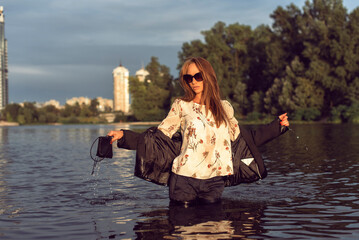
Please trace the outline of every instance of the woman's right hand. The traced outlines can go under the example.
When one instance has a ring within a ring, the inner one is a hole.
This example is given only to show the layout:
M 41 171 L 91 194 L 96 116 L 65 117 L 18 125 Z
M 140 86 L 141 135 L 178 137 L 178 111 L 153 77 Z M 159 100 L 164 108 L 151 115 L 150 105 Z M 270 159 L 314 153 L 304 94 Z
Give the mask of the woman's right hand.
M 281 120 L 280 124 L 283 126 L 285 126 L 289 127 L 289 123 L 287 113 L 285 113 L 279 116 L 280 121 Z
M 113 142 L 122 138 L 123 136 L 124 135 L 122 130 L 118 130 L 120 131 L 111 131 L 106 135 L 108 136 L 112 136 L 112 139 L 110 143 L 112 144 Z

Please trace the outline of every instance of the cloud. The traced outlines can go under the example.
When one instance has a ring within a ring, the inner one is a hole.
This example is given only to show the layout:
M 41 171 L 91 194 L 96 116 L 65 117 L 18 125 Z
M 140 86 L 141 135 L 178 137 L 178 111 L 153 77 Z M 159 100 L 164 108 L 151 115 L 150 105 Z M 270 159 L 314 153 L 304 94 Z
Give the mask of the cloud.
M 156 46 L 119 46 L 115 47 L 109 46 L 82 46 L 84 47 L 67 49 L 65 53 L 59 54 L 65 50 L 60 48 L 56 61 L 45 55 L 41 58 L 41 63 L 30 65 L 9 65 L 9 89 L 10 101 L 16 102 L 29 101 L 45 101 L 49 99 L 55 99 L 63 103 L 68 99 L 75 96 L 86 96 L 92 98 L 99 96 L 112 99 L 113 87 L 112 71 L 121 62 L 130 71 L 130 75 L 134 75 L 137 70 L 141 68 L 142 64 L 148 65 L 151 56 L 155 56 L 159 58 L 160 63 L 170 67 L 174 76 L 179 75 L 176 69 L 177 65 L 177 53 L 180 47 L 164 46 L 160 47 Z M 31 55 L 22 61 L 32 61 Z M 51 56 L 51 52 L 46 51 Z
M 13 74 L 24 77 L 29 75 L 32 76 L 47 76 L 51 75 L 51 71 L 50 73 L 44 66 L 34 66 L 26 65 L 28 66 L 20 65 L 12 65 L 11 68 L 11 74 Z
M 223 21 L 230 24 L 236 22 L 253 26 L 269 22 L 268 6 L 270 10 L 269 1 L 262 1 L 262 5 L 255 1 L 215 1 L 211 0 L 205 1 L 171 1 L 165 0 L 147 1 L 79 0 L 45 1 L 41 0 L 33 1 L 31 7 L 27 4 L 21 6 L 26 0 L 17 0 L 17 10 L 13 16 L 11 11 L 6 18 L 13 18 L 22 23 L 13 28 L 14 35 L 25 35 L 32 40 L 32 43 L 57 45 L 70 44 L 86 44 L 135 45 L 155 45 L 159 46 L 168 45 L 180 45 L 186 41 L 202 38 L 200 31 L 209 29 L 218 21 Z

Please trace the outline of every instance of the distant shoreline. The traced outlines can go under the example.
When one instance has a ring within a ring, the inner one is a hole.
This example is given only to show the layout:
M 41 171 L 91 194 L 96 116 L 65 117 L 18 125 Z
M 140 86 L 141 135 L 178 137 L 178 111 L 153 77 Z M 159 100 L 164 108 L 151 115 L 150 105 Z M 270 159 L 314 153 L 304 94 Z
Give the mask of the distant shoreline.
M 158 121 L 160 122 L 121 122 L 111 123 L 107 123 L 107 125 L 158 125 L 162 122 Z
M 158 121 L 154 122 L 125 122 L 107 123 L 103 123 L 106 125 L 158 125 L 162 122 L 157 122 Z M 0 127 L 9 126 L 20 126 L 20 124 L 16 122 L 14 122 L 0 121 Z M 70 124 L 56 123 L 51 123 L 47 124 L 39 124 L 42 125 L 68 125 Z M 38 124 L 24 124 L 27 125 L 40 125 Z M 83 125 L 80 123 L 76 123 L 76 125 Z M 88 123 L 83 123 L 86 124 Z M 98 124 L 100 123 L 95 123 Z
M 134 126 L 149 125 L 157 126 L 162 122 L 160 121 L 156 121 L 152 122 L 148 121 L 138 122 L 127 122 L 105 123 L 54 123 L 28 124 L 20 125 L 19 123 L 15 122 L 0 121 L 0 127 L 15 126 L 21 126 L 42 125 L 56 126 L 63 125 L 88 125 L 86 124 L 95 125 L 108 125 L 119 126 L 130 125 Z M 299 121 L 293 120 L 289 122 L 292 124 L 345 124 L 345 123 L 325 121 Z M 265 124 L 270 122 L 267 121 L 243 121 L 239 120 L 239 125 L 260 125 Z M 358 124 L 356 123 L 351 123 L 354 124 Z
M 15 122 L 0 121 L 0 126 L 19 126 L 19 123 Z

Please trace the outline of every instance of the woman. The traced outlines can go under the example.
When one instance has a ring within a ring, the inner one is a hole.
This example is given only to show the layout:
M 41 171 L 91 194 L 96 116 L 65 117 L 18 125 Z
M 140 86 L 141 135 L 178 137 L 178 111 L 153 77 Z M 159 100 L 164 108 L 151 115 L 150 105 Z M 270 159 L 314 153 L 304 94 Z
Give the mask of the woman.
M 242 130 L 234 116 L 234 111 L 229 101 L 221 100 L 216 75 L 210 63 L 204 59 L 197 56 L 186 60 L 180 72 L 181 85 L 185 92 L 184 98 L 175 100 L 168 115 L 156 129 L 160 130 L 140 138 L 160 138 L 160 145 L 157 140 L 146 150 L 140 150 L 149 140 L 139 140 L 139 135 L 129 131 L 112 131 L 107 134 L 113 137 L 112 142 L 119 140 L 118 146 L 139 151 L 144 153 L 137 157 L 140 161 L 135 168 L 141 171 L 145 168 L 149 168 L 147 162 L 151 155 L 167 151 L 162 145 L 174 142 L 173 136 L 180 128 L 182 137 L 179 153 L 174 150 L 173 159 L 169 156 L 157 157 L 161 162 L 163 157 L 170 159 L 171 172 L 168 180 L 169 190 L 169 196 L 172 201 L 187 203 L 198 201 L 208 203 L 214 203 L 219 201 L 225 186 L 236 185 L 244 180 L 247 171 L 249 182 L 265 177 L 266 171 L 257 147 L 262 144 L 278 136 L 284 131 L 280 126 L 289 126 L 286 114 L 279 116 L 280 122 L 276 121 L 256 132 L 250 132 L 246 130 L 241 134 Z M 161 150 L 149 152 L 156 144 Z M 169 172 L 161 170 L 153 170 L 153 172 Z M 169 149 L 177 148 L 170 144 Z M 244 167 L 248 170 L 243 171 Z

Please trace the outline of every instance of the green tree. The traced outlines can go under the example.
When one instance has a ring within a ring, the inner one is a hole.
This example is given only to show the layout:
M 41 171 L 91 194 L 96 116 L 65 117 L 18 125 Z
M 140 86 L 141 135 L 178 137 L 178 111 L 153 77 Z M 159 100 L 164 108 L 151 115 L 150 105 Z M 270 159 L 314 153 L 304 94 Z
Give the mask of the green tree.
M 99 103 L 97 99 L 98 98 L 93 98 L 95 99 L 92 99 L 90 104 L 89 109 L 90 110 L 92 114 L 90 115 L 94 116 L 98 116 L 99 112 L 98 109 Z
M 216 71 L 220 87 L 224 97 L 230 100 L 240 115 L 261 111 L 272 114 L 278 114 L 287 110 L 302 119 L 311 120 L 321 117 L 325 118 L 331 115 L 331 110 L 342 105 L 354 110 L 342 111 L 341 119 L 349 119 L 350 114 L 354 115 L 359 98 L 359 8 L 354 9 L 349 15 L 341 0 L 314 0 L 305 2 L 302 10 L 293 4 L 284 7 L 280 6 L 270 15 L 273 20 L 272 27 L 261 25 L 252 31 L 249 27 L 237 23 L 226 26 L 223 22 L 218 22 L 209 31 L 203 31 L 204 41 L 196 40 L 183 44 L 182 50 L 179 54 L 180 67 L 188 56 L 201 56 L 209 60 Z
M 284 112 L 293 112 L 300 111 L 300 116 L 305 117 L 304 112 L 301 110 L 307 108 L 314 109 L 309 113 L 316 112 L 320 112 L 323 106 L 324 98 L 324 92 L 320 86 L 316 85 L 316 83 L 308 78 L 305 71 L 304 64 L 300 62 L 297 56 L 286 69 L 284 77 L 276 80 L 270 89 L 266 92 L 265 103 L 265 108 L 272 114 L 278 115 Z
M 252 32 L 250 26 L 241 25 L 237 23 L 227 26 L 222 22 L 218 22 L 209 31 L 202 31 L 202 35 L 204 36 L 204 43 L 198 40 L 183 44 L 182 48 L 182 52 L 179 53 L 180 65 L 182 65 L 185 59 L 192 56 L 200 56 L 206 58 L 212 65 L 216 73 L 222 96 L 232 102 L 235 106 L 240 108 L 240 114 L 244 114 L 248 110 L 247 99 L 247 86 L 250 82 L 249 73 L 251 59 L 249 55 L 250 49 L 250 44 L 252 41 Z
M 263 92 L 259 91 L 255 91 L 250 97 L 251 110 L 254 112 L 256 112 L 260 113 L 264 111 L 263 104 L 263 100 L 264 96 Z
M 140 82 L 136 77 L 130 77 L 130 91 L 132 98 L 131 105 L 131 109 L 136 119 L 142 121 L 151 121 L 160 120 L 164 118 L 169 110 L 171 102 L 171 96 L 174 91 L 174 83 L 173 78 L 170 74 L 170 70 L 166 65 L 161 65 L 156 57 L 152 57 L 150 63 L 146 67 L 146 69 L 149 73 L 144 82 Z
M 39 119 L 39 113 L 34 103 L 30 102 L 26 102 L 22 105 L 24 106 L 20 109 L 17 121 L 21 124 L 28 124 L 37 123 Z
M 94 114 L 91 110 L 91 106 L 89 105 L 87 105 L 83 103 L 80 108 L 80 117 L 85 117 L 87 118 L 93 116 Z
M 146 97 L 147 91 L 146 84 L 142 82 L 139 81 L 137 77 L 130 76 L 129 79 L 129 84 L 130 88 L 129 88 L 131 95 L 131 110 L 136 119 L 141 120 L 145 119 L 144 118 L 143 111 L 146 111 L 145 106 L 146 108 Z
M 206 58 L 208 57 L 208 52 L 206 44 L 204 43 L 200 40 L 194 40 L 188 43 L 183 43 L 182 47 L 182 51 L 181 51 L 178 53 L 179 63 L 177 67 L 178 70 L 180 70 L 183 64 L 188 57 L 196 56 L 200 56 Z
M 17 121 L 17 118 L 21 109 L 21 106 L 19 104 L 15 103 L 11 103 L 11 104 L 6 105 L 3 111 L 3 116 L 4 116 L 6 121 L 13 122 Z
M 260 25 L 253 31 L 251 40 L 248 44 L 248 53 L 250 61 L 249 65 L 248 74 L 249 79 L 247 85 L 248 94 L 251 95 L 255 92 L 263 92 L 267 91 L 269 87 L 273 84 L 275 78 L 280 77 L 285 65 L 283 59 L 285 54 L 277 37 L 273 33 L 269 27 L 264 25 Z
M 147 82 L 148 87 L 153 85 L 154 86 L 158 88 L 161 96 L 161 99 L 157 99 L 159 100 L 157 107 L 164 110 L 168 112 L 171 104 L 171 94 L 173 91 L 173 77 L 170 73 L 170 69 L 165 65 L 161 65 L 157 57 L 151 57 L 151 62 L 146 66 L 146 70 L 150 73 L 149 74 L 146 78 L 146 80 L 150 80 L 150 82 Z
M 343 5 L 341 0 L 314 0 L 311 2 L 307 0 L 302 13 L 295 5 L 290 5 L 286 10 L 279 6 L 271 16 L 274 20 L 273 28 L 276 38 L 279 39 L 285 54 L 281 62 L 292 63 L 285 68 L 280 76 L 287 85 L 292 87 L 292 109 L 306 109 L 304 108 L 316 109 L 315 112 L 321 112 L 324 117 L 330 115 L 330 109 L 341 104 L 349 105 L 353 102 L 356 90 L 356 86 L 355 79 L 358 73 L 358 34 L 358 10 L 354 10 L 349 16 Z M 293 70 L 293 62 L 300 63 L 302 68 L 300 73 L 297 72 L 289 73 L 288 68 Z M 282 99 L 279 104 L 283 108 L 288 107 Z M 267 111 L 270 103 L 267 96 Z
M 61 112 L 61 116 L 64 117 L 76 117 L 80 116 L 81 112 L 81 108 L 79 104 L 80 103 L 77 103 L 74 105 L 65 104 L 64 108 Z
M 39 108 L 38 111 L 39 115 L 38 120 L 39 123 L 54 123 L 58 121 L 59 119 L 60 114 L 60 110 L 55 107 L 56 106 L 50 105 L 46 105 L 46 106 Z
M 135 77 L 130 77 L 130 90 L 132 98 L 131 109 L 136 119 L 142 121 L 151 121 L 160 120 L 164 118 L 167 112 L 167 110 L 163 108 L 164 102 L 168 96 L 168 91 L 160 88 L 151 82 L 147 83 L 141 82 Z

